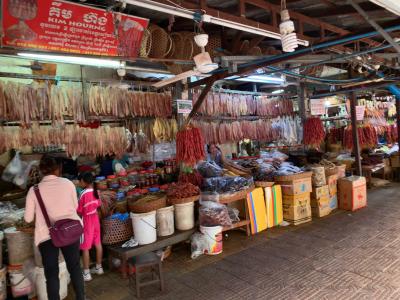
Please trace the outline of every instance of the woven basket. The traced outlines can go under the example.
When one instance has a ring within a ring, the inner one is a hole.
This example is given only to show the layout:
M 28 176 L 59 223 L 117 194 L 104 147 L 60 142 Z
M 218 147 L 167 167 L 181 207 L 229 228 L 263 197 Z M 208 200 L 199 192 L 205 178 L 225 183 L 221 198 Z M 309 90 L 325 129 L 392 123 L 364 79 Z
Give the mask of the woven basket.
M 171 205 L 179 204 L 183 204 L 193 202 L 198 201 L 200 197 L 200 195 L 198 195 L 194 196 L 185 198 L 168 198 L 168 203 Z
M 151 200 L 148 200 L 151 195 L 147 195 L 139 199 L 135 202 L 134 203 L 130 203 L 129 207 L 132 213 L 147 213 L 167 206 L 167 199 L 166 195 L 158 195 L 160 196 Z
M 258 187 L 272 187 L 274 184 L 274 182 L 262 181 L 255 181 L 255 186 Z
M 151 24 L 148 28 L 149 31 L 151 36 L 151 41 L 152 41 L 150 49 L 148 56 L 152 58 L 164 58 L 168 53 L 171 50 L 172 44 L 171 40 L 168 34 L 165 30 L 158 26 L 153 24 Z
M 209 39 L 209 41 L 206 47 L 206 52 L 208 52 L 212 58 L 216 56 L 217 56 L 217 52 L 215 51 L 217 48 L 221 48 L 222 44 L 221 38 L 218 36 L 210 36 Z
M 247 198 L 247 194 L 253 191 L 254 188 L 248 188 L 250 189 L 243 190 L 236 192 L 232 193 L 228 193 L 220 194 L 219 201 L 221 203 L 236 201 L 238 200 L 245 199 Z
M 129 217 L 126 221 L 122 221 L 118 219 L 103 219 L 102 224 L 102 233 L 103 231 L 102 239 L 102 243 L 106 245 L 110 245 L 126 241 L 130 239 L 133 235 L 132 223 Z
M 142 41 L 141 46 L 139 53 L 140 57 L 144 57 L 144 58 L 148 57 L 151 49 L 152 43 L 152 37 L 150 31 L 147 29 L 145 29 L 143 33 Z
M 339 169 L 340 168 L 336 167 L 331 168 L 333 167 L 329 168 L 325 168 L 325 175 L 328 176 L 334 175 L 338 174 L 339 170 Z
M 179 59 L 183 56 L 183 50 L 185 46 L 184 43 L 184 37 L 181 33 L 177 32 L 174 32 L 170 34 L 170 37 L 173 43 L 173 46 L 169 54 L 168 53 L 168 58 L 172 58 Z
M 300 173 L 291 175 L 279 176 L 275 176 L 275 181 L 291 181 L 299 179 L 307 178 L 312 176 L 312 172 L 304 172 Z
M 11 265 L 21 265 L 28 259 L 34 256 L 33 249 L 33 235 L 29 234 L 19 231 L 7 231 L 6 229 L 5 234 L 7 244 L 8 254 L 8 263 Z

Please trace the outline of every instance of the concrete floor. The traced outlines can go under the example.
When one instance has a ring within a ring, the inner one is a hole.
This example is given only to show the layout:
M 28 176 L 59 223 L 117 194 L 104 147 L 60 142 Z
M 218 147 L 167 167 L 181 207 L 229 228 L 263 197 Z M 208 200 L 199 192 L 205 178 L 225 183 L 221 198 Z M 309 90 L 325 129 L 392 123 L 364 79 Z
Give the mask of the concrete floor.
M 339 211 L 327 217 L 296 227 L 292 226 L 270 230 L 248 238 L 241 232 L 233 232 L 224 238 L 224 253 L 217 256 L 203 256 L 195 260 L 190 260 L 190 245 L 181 245 L 174 247 L 172 256 L 164 263 L 167 291 L 163 294 L 159 294 L 156 287 L 149 287 L 143 291 L 143 298 L 162 299 L 285 299 L 400 299 L 400 184 L 394 184 L 385 188 L 369 190 L 368 197 L 368 207 L 354 213 Z M 127 282 L 116 273 L 109 272 L 103 276 L 96 278 L 87 285 L 87 295 L 90 299 L 103 300 L 119 300 L 136 299 Z

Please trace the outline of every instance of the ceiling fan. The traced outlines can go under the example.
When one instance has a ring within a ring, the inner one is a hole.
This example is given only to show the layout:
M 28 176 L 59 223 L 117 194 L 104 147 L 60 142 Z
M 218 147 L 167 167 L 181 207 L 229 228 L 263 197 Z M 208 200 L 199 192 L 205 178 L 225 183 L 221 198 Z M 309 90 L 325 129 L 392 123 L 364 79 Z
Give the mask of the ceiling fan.
M 192 70 L 190 70 L 179 74 L 171 78 L 165 79 L 154 84 L 153 83 L 153 87 L 160 88 L 170 84 L 184 79 L 193 76 L 198 76 L 209 73 L 219 68 L 218 64 L 212 62 L 211 58 L 208 52 L 205 51 L 205 47 L 208 42 L 208 34 L 199 34 L 194 37 L 195 42 L 201 49 L 201 53 L 193 57 L 196 67 Z

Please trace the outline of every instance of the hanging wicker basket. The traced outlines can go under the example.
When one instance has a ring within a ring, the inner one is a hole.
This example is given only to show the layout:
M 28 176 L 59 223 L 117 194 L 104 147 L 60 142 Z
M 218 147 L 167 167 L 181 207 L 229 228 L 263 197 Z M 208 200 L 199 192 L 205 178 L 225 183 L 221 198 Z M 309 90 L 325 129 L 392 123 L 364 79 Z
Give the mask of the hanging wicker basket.
M 152 37 L 150 31 L 147 29 L 145 29 L 143 33 L 142 41 L 141 46 L 139 53 L 140 57 L 147 58 L 149 55 L 152 45 Z
M 172 44 L 171 40 L 168 34 L 165 30 L 158 26 L 153 24 L 151 24 L 148 29 L 149 29 L 152 43 L 150 49 L 148 56 L 152 58 L 164 58 L 169 52 L 171 50 Z

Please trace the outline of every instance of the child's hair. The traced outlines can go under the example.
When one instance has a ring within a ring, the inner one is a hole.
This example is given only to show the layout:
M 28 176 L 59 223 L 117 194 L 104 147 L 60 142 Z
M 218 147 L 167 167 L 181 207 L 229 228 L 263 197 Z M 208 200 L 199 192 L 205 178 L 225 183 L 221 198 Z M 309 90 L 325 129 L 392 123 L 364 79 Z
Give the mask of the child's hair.
M 83 172 L 85 173 L 81 173 L 78 177 L 78 179 L 83 181 L 84 183 L 88 184 L 92 184 L 93 186 L 93 191 L 95 198 L 99 199 L 99 193 L 98 195 L 97 185 L 95 181 L 95 178 L 91 172 Z

